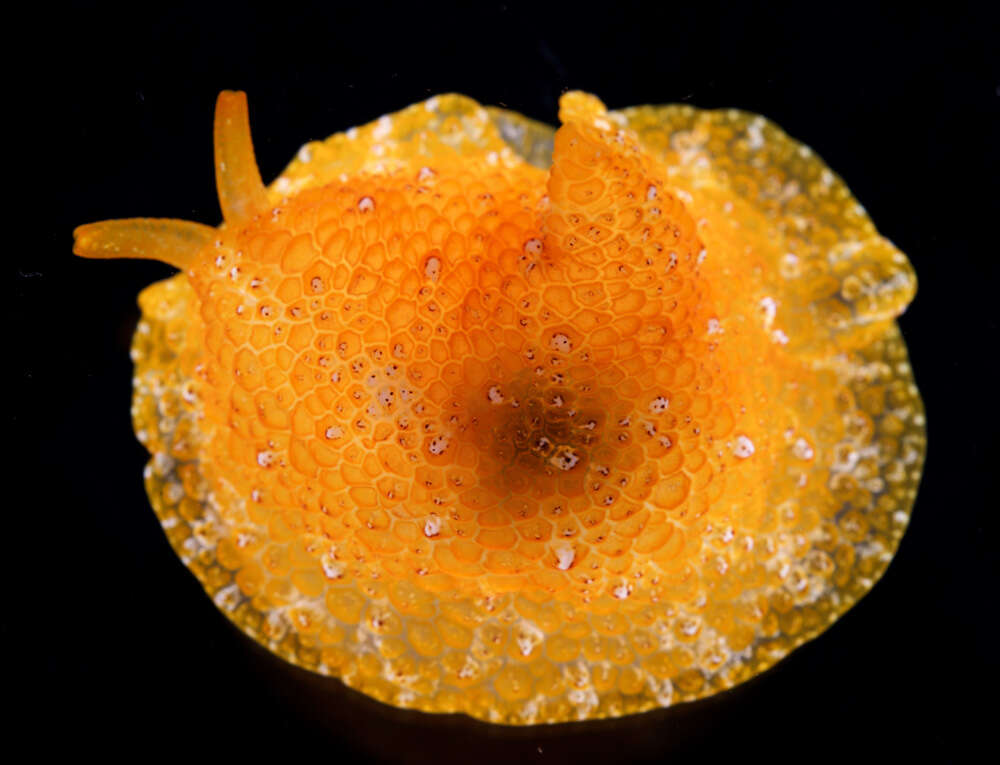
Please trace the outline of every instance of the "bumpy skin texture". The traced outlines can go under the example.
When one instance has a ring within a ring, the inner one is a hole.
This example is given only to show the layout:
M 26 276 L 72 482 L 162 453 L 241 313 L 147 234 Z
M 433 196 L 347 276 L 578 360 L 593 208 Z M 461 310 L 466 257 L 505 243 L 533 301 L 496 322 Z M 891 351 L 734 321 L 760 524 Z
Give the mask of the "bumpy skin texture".
M 143 316 L 134 340 L 136 433 L 153 455 L 146 472 L 147 493 L 172 545 L 228 618 L 278 655 L 397 706 L 520 725 L 619 716 L 709 695 L 757 674 L 832 623 L 881 577 L 908 522 L 926 448 L 922 407 L 894 319 L 912 298 L 916 281 L 905 257 L 880 236 L 842 182 L 813 154 L 759 116 L 672 106 L 609 111 L 593 96 L 569 92 L 561 101 L 559 131 L 457 95 L 442 96 L 304 148 L 266 192 L 254 172 L 244 105 L 223 93 L 216 124 L 217 166 L 225 223 L 218 230 L 170 221 L 108 222 L 78 229 L 78 254 L 161 257 L 185 270 L 140 295 Z

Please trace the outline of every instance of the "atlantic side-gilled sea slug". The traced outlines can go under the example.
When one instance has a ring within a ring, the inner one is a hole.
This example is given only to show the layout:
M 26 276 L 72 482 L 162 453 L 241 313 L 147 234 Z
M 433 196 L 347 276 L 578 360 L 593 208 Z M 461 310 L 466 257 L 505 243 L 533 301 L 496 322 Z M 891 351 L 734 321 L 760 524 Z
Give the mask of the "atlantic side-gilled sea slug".
M 575 91 L 562 96 L 559 130 L 448 94 L 305 147 L 268 188 L 255 167 L 245 95 L 223 92 L 215 116 L 215 160 L 222 226 L 153 219 L 109 221 L 79 227 L 74 251 L 83 257 L 154 257 L 181 272 L 145 290 L 133 348 L 135 433 L 153 456 L 145 472 L 148 494 L 170 542 L 225 615 L 275 654 L 396 706 L 518 725 L 620 716 L 705 696 L 747 680 L 823 630 L 873 586 L 896 550 L 914 501 L 925 449 L 924 415 L 895 319 L 915 294 L 915 276 L 905 256 L 880 235 L 842 181 L 810 151 L 760 116 L 668 105 L 609 111 L 594 97 Z

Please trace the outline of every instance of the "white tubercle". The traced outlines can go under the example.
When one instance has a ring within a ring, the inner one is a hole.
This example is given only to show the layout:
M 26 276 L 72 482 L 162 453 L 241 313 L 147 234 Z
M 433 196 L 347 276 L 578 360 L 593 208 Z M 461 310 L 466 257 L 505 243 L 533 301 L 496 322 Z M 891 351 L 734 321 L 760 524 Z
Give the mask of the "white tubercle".
M 568 570 L 572 565 L 575 558 L 575 551 L 571 548 L 560 548 L 555 551 L 557 559 L 557 567 L 561 570 Z

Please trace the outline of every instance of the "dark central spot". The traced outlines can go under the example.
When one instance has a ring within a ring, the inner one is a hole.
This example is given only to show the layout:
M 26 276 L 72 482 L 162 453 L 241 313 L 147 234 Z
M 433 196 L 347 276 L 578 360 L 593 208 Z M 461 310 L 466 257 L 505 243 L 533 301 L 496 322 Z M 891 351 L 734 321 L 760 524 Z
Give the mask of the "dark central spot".
M 633 409 L 610 389 L 594 387 L 591 382 L 574 381 L 574 375 L 567 375 L 557 383 L 529 368 L 508 383 L 491 383 L 483 391 L 470 392 L 469 408 L 474 424 L 466 434 L 477 448 L 481 483 L 504 496 L 528 494 L 539 498 L 553 493 L 576 494 L 583 492 L 586 476 L 592 468 L 607 470 L 616 460 L 621 447 L 615 440 L 618 429 L 612 425 Z

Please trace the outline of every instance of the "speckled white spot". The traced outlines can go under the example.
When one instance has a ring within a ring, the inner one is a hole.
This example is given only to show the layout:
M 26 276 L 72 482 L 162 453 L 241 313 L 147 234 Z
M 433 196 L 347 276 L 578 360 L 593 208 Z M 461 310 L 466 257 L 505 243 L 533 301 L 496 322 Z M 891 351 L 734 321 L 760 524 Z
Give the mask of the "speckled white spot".
M 814 455 L 814 451 L 809 442 L 802 438 L 798 438 L 792 447 L 793 454 L 799 459 L 806 460 L 812 459 Z
M 448 448 L 450 440 L 446 435 L 438 435 L 431 440 L 428 449 L 431 454 L 436 456 L 444 453 Z
M 631 586 L 626 583 L 622 583 L 613 589 L 612 594 L 616 599 L 623 600 L 629 597 L 631 593 Z
M 649 407 L 650 412 L 656 414 L 660 414 L 666 411 L 669 405 L 669 399 L 661 395 L 655 398 L 650 402 Z
M 563 333 L 555 333 L 550 340 L 550 346 L 557 351 L 568 352 L 572 349 L 572 343 L 569 337 Z
M 169 504 L 177 504 L 184 496 L 184 490 L 181 484 L 174 481 L 167 483 L 164 489 L 164 497 Z
M 732 450 L 734 455 L 738 458 L 745 459 L 753 455 L 755 451 L 754 443 L 745 435 L 739 435 L 737 438 Z
M 431 256 L 426 260 L 424 269 L 425 275 L 430 281 L 435 282 L 439 280 L 441 268 L 441 259 L 435 256 Z
M 335 580 L 341 578 L 344 573 L 342 565 L 335 560 L 330 554 L 324 554 L 321 558 L 321 564 L 324 574 L 328 579 Z
M 575 557 L 575 551 L 571 548 L 561 548 L 554 551 L 557 559 L 557 567 L 561 570 L 568 570 L 573 564 Z
M 426 520 L 424 528 L 424 535 L 430 538 L 438 535 L 441 530 L 441 519 L 435 515 L 431 515 Z
M 568 471 L 575 467 L 580 462 L 580 456 L 572 449 L 568 447 L 562 447 L 549 459 L 549 463 L 561 470 Z
M 763 314 L 764 326 L 769 329 L 776 315 L 777 305 L 776 301 L 772 297 L 768 296 L 762 299 L 759 304 L 761 310 Z
M 241 599 L 241 595 L 238 584 L 233 583 L 219 590 L 214 597 L 214 601 L 217 607 L 225 611 L 233 611 L 239 603 Z
M 392 125 L 392 119 L 387 115 L 382 115 L 376 123 L 372 135 L 374 140 L 379 141 L 387 137 L 391 131 Z
M 534 256 L 541 254 L 543 247 L 542 241 L 537 238 L 530 238 L 524 244 L 523 249 L 526 254 Z

